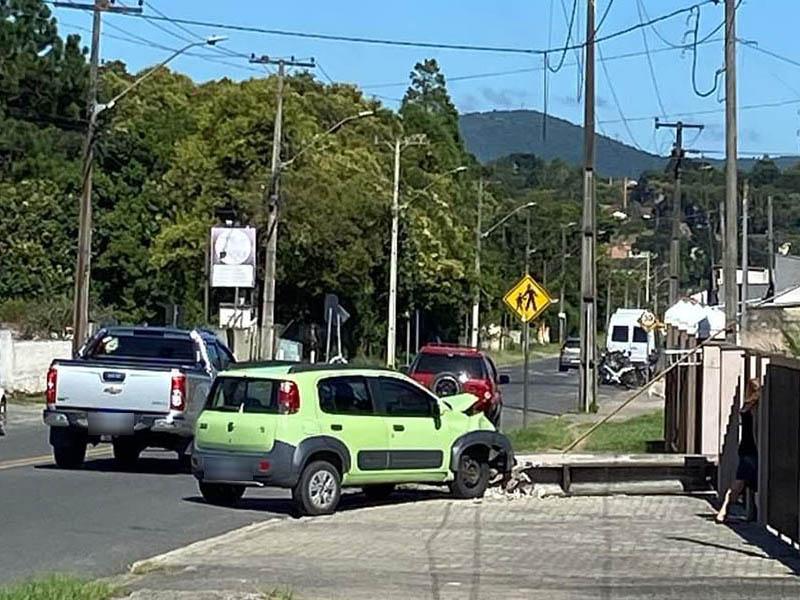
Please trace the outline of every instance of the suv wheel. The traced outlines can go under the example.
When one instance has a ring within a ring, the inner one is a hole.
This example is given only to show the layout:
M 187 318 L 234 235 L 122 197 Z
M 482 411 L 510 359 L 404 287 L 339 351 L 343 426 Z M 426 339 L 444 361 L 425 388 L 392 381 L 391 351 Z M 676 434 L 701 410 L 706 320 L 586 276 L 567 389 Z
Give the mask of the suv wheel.
M 441 372 L 433 380 L 430 387 L 431 391 L 440 398 L 449 396 L 456 395 L 462 392 L 462 387 L 456 374 L 448 372 Z
M 293 490 L 293 498 L 301 514 L 311 516 L 330 514 L 334 512 L 338 504 L 341 493 L 341 478 L 339 473 L 333 465 L 326 461 L 314 461 L 305 467 L 296 486 Z
M 240 485 L 199 482 L 199 489 L 205 501 L 213 505 L 230 507 L 235 505 L 242 497 L 245 491 L 245 487 Z
M 87 445 L 85 440 L 81 441 L 77 436 L 72 436 L 70 442 L 53 446 L 53 452 L 55 461 L 58 467 L 65 469 L 77 469 L 84 463 Z
M 451 493 L 457 498 L 464 499 L 478 498 L 482 497 L 488 485 L 490 475 L 488 462 L 475 456 L 467 454 L 462 454 L 457 472 L 453 481 L 449 485 Z
M 131 438 L 126 438 L 117 438 L 113 440 L 113 448 L 114 458 L 118 466 L 124 469 L 131 469 L 135 467 L 142 449 L 137 441 Z
M 369 485 L 362 488 L 364 494 L 368 500 L 375 501 L 381 501 L 386 499 L 391 495 L 395 488 L 395 484 L 375 484 L 373 485 Z

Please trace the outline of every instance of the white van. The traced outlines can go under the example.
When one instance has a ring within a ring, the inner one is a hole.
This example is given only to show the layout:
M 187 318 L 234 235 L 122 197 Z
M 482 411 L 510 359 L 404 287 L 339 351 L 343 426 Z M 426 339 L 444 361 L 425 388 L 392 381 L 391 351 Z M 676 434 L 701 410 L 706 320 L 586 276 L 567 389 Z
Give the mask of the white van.
M 642 309 L 617 309 L 611 317 L 607 334 L 606 347 L 608 351 L 623 351 L 628 352 L 633 363 L 647 363 L 651 354 L 656 348 L 656 338 L 654 332 L 647 332 L 639 323 L 639 319 L 646 312 Z

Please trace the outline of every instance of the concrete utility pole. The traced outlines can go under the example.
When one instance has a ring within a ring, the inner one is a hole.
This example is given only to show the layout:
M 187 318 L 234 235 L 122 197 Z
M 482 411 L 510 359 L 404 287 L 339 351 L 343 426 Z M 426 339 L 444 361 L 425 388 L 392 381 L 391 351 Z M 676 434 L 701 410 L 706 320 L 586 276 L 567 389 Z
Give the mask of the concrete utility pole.
M 129 13 L 142 13 L 142 8 L 135 7 L 114 6 L 111 0 L 96 0 L 90 4 L 79 4 L 71 2 L 54 2 L 55 7 L 93 11 L 92 40 L 90 54 L 90 73 L 88 106 L 88 124 L 82 154 L 82 181 L 79 211 L 79 227 L 73 302 L 73 335 L 72 348 L 75 353 L 83 343 L 88 334 L 91 268 L 92 220 L 92 192 L 93 158 L 98 113 L 97 105 L 98 72 L 100 48 L 101 20 L 102 12 Z
M 702 130 L 704 126 L 696 124 L 686 124 L 680 121 L 673 123 L 665 123 L 656 118 L 655 123 L 656 129 L 663 128 L 674 128 L 676 132 L 676 140 L 672 153 L 672 157 L 675 162 L 674 171 L 674 188 L 672 212 L 672 220 L 670 254 L 670 264 L 669 305 L 673 305 L 678 301 L 680 292 L 680 241 L 682 214 L 681 169 L 685 153 L 683 149 L 683 128 L 689 128 Z
M 390 263 L 389 299 L 388 314 L 387 351 L 387 367 L 396 368 L 396 326 L 398 259 L 399 233 L 399 220 L 400 208 L 399 199 L 400 177 L 400 160 L 402 151 L 407 147 L 426 143 L 424 135 L 413 135 L 408 137 L 399 137 L 393 142 L 394 152 L 394 167 L 393 190 L 391 210 L 392 217 L 391 238 Z
M 306 61 L 296 60 L 293 56 L 289 59 L 273 59 L 267 56 L 257 57 L 253 55 L 249 61 L 254 64 L 277 65 L 276 113 L 273 134 L 270 180 L 265 190 L 267 214 L 265 268 L 264 284 L 261 315 L 261 359 L 272 360 L 276 352 L 275 335 L 275 297 L 277 254 L 277 239 L 280 207 L 279 192 L 280 185 L 283 107 L 285 71 L 286 67 L 315 68 L 314 60 Z
M 726 141 L 726 168 L 725 234 L 723 249 L 723 272 L 727 337 L 728 342 L 736 344 L 737 336 L 736 328 L 738 296 L 736 272 L 737 253 L 738 207 L 737 196 L 738 192 L 737 169 L 737 139 L 738 133 L 737 122 L 736 49 L 736 34 L 735 30 L 736 12 L 736 0 L 725 0 L 725 67 Z
M 587 412 L 596 408 L 597 377 L 596 368 L 596 276 L 595 253 L 595 224 L 596 220 L 594 196 L 595 130 L 595 0 L 587 0 L 585 88 L 584 111 L 584 187 L 582 229 L 581 282 L 581 316 L 580 331 L 581 345 L 579 397 L 579 409 Z
M 566 225 L 561 225 L 561 247 L 562 251 L 561 258 L 561 281 L 559 303 L 559 343 L 563 345 L 565 341 L 566 331 L 565 289 L 566 283 L 566 268 L 567 244 L 566 229 L 574 225 L 574 222 Z
M 523 428 L 527 427 L 528 421 L 529 395 L 529 370 L 530 364 L 529 360 L 530 348 L 530 325 L 529 321 L 525 321 L 524 326 L 523 366 Z M 531 207 L 529 206 L 526 212 L 526 235 L 525 258 L 525 275 L 530 275 L 530 267 L 529 263 L 530 259 L 531 227 Z
M 775 259 L 773 209 L 773 198 L 770 194 L 767 199 L 767 210 L 768 230 L 767 234 L 768 238 L 768 250 L 769 256 L 768 260 L 769 272 L 769 277 L 771 296 L 774 296 L 777 291 L 776 289 L 775 272 Z
M 743 183 L 742 206 L 742 285 L 741 314 L 741 329 L 743 330 L 746 326 L 747 301 L 749 292 L 749 246 L 748 239 L 749 235 L 748 216 L 749 212 L 748 208 L 749 198 L 749 183 L 746 179 Z
M 482 208 L 484 185 L 484 180 L 482 176 L 479 180 L 477 207 L 477 217 L 475 231 L 475 241 L 476 245 L 475 254 L 475 275 L 476 279 L 475 288 L 473 294 L 472 321 L 472 326 L 471 345 L 475 348 L 479 348 L 479 328 L 480 294 L 481 259 L 482 225 Z

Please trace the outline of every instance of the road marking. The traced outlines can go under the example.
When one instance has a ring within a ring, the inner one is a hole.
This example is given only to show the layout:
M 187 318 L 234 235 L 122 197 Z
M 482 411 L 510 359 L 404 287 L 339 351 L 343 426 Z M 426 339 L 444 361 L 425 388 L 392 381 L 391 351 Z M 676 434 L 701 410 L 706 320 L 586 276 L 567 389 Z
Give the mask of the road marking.
M 51 454 L 11 460 L 0 462 L 0 471 L 23 467 L 36 466 L 43 464 L 48 465 L 53 464 L 53 458 Z M 111 448 L 99 448 L 86 451 L 86 458 L 107 458 L 112 456 L 112 452 Z

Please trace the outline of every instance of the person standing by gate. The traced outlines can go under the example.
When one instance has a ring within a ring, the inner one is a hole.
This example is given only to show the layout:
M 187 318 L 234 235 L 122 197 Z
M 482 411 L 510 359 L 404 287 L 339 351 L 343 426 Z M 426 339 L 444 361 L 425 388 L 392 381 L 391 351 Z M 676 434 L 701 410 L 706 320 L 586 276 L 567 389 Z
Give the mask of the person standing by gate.
M 761 387 L 758 379 L 750 379 L 747 384 L 745 402 L 740 411 L 741 427 L 741 434 L 738 452 L 739 457 L 735 480 L 731 488 L 727 490 L 721 507 L 716 517 L 716 522 L 723 523 L 727 518 L 730 504 L 735 503 L 746 488 L 757 491 L 758 469 L 758 456 L 755 432 L 755 418 L 761 391 Z

